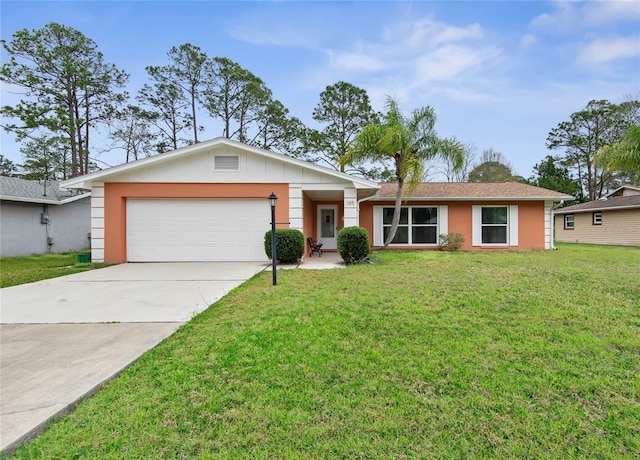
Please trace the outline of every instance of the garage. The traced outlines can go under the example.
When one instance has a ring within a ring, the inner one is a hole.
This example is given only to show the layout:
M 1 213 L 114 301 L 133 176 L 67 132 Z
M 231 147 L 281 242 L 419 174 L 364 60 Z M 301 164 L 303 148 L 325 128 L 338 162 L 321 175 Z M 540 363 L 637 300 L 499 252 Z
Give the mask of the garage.
M 264 234 L 270 227 L 270 210 L 267 200 L 263 199 L 127 199 L 126 240 L 128 262 L 224 261 L 267 261 L 264 249 Z
M 277 196 L 273 210 L 278 229 L 297 229 L 308 237 L 315 237 L 317 230 L 317 207 L 319 203 L 337 211 L 334 219 L 342 226 L 358 225 L 358 201 L 375 195 L 379 188 L 377 184 L 278 153 L 248 145 L 226 138 L 216 138 L 67 180 L 60 185 L 64 188 L 91 192 L 91 260 L 95 262 L 120 263 L 133 262 L 268 262 L 264 249 L 264 236 L 271 226 L 271 204 L 268 197 Z

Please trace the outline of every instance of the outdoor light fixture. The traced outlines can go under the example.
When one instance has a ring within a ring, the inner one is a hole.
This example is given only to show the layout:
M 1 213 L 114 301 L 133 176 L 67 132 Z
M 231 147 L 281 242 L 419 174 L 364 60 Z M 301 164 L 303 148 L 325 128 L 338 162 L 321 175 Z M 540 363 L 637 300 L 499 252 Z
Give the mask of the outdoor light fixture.
M 276 237 L 276 229 L 275 210 L 277 202 L 278 197 L 272 192 L 270 196 L 268 197 L 271 208 L 271 245 L 272 267 L 272 285 L 277 285 L 277 276 L 276 272 L 277 264 Z
M 270 205 L 273 210 L 276 206 L 278 198 L 274 193 L 270 193 L 272 194 L 268 197 L 270 204 Z

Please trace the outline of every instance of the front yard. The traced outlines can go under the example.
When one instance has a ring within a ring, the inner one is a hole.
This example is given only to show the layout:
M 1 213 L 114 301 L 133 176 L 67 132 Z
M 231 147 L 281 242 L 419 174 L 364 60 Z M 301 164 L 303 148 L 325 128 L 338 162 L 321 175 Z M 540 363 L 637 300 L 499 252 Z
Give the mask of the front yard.
M 0 288 L 6 287 L 53 278 L 76 273 L 97 268 L 105 267 L 110 264 L 99 263 L 78 263 L 78 253 L 53 254 L 44 254 L 21 257 L 4 258 L 0 260 Z
M 376 264 L 321 271 L 287 270 L 279 273 L 278 286 L 271 286 L 271 273 L 261 273 L 192 320 L 65 418 L 55 423 L 36 440 L 16 450 L 17 458 L 497 458 L 639 458 L 640 448 L 640 248 L 562 245 L 556 252 L 494 252 L 490 253 L 386 252 L 372 255 Z

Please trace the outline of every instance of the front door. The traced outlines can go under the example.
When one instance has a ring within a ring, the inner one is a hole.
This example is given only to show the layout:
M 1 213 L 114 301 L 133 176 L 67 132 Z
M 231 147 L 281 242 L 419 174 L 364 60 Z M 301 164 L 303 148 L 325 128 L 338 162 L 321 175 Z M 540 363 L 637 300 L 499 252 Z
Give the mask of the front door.
M 318 213 L 318 230 L 317 228 L 318 239 L 323 242 L 322 250 L 331 249 L 337 249 L 337 234 L 338 230 L 337 228 L 338 206 L 334 205 L 318 205 L 317 211 Z

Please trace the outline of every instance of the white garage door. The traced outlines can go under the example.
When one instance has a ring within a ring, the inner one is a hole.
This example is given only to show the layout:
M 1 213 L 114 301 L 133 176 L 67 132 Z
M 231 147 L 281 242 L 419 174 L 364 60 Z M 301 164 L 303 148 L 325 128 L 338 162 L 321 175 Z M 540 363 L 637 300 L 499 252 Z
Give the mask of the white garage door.
M 127 203 L 127 260 L 131 262 L 209 261 L 260 261 L 267 260 L 264 250 L 264 234 L 270 227 L 270 208 L 267 200 L 231 199 L 128 199 Z

